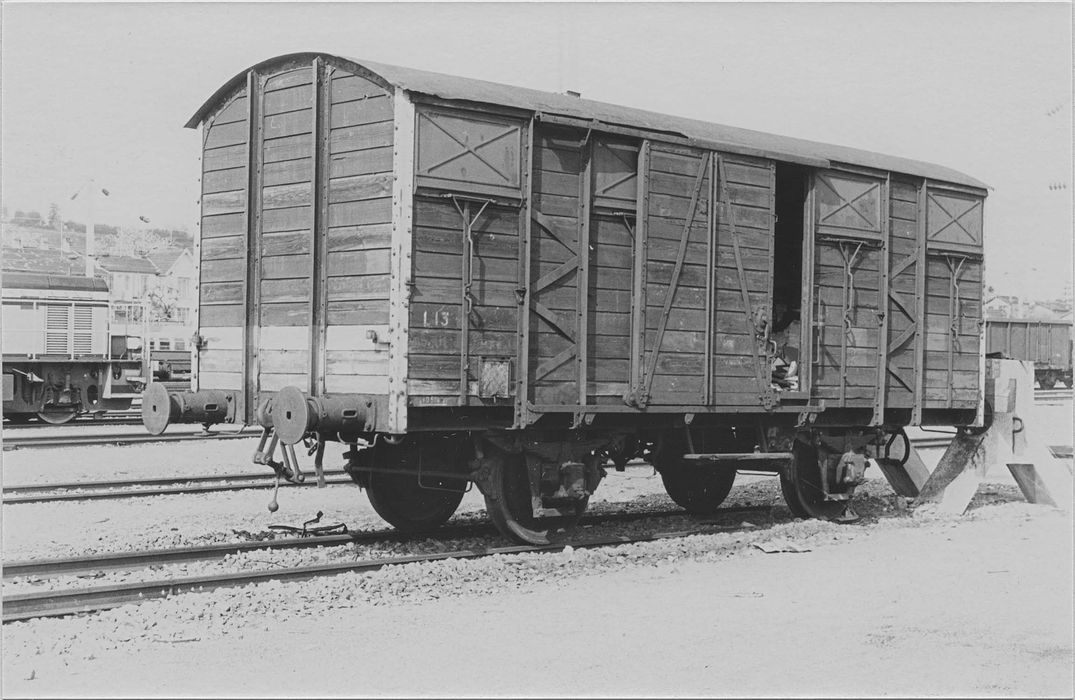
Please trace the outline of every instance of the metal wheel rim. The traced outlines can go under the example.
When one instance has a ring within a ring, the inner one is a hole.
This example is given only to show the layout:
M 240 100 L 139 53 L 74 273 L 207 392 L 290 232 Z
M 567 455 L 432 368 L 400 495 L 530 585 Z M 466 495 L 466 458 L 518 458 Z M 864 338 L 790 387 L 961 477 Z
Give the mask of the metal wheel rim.
M 780 476 L 781 488 L 786 503 L 793 514 L 801 518 L 832 519 L 842 514 L 846 508 L 846 501 L 825 501 L 823 492 L 820 485 L 821 481 L 820 467 L 815 448 L 797 442 L 792 452 L 796 455 Z
M 76 409 L 71 411 L 43 411 L 37 412 L 37 416 L 44 422 L 54 425 L 62 425 L 70 422 L 79 414 Z
M 528 479 L 525 463 L 521 455 L 509 455 L 498 461 L 493 478 L 497 481 L 499 497 L 484 496 L 489 517 L 504 535 L 518 542 L 534 545 L 553 544 L 566 538 L 585 511 L 588 504 L 588 498 L 582 499 L 576 506 L 574 513 L 555 517 L 536 519 L 531 514 Z
M 419 485 L 417 475 L 409 473 L 393 474 L 373 471 L 369 476 L 367 496 L 375 511 L 398 530 L 410 531 L 432 529 L 444 523 L 454 514 L 464 495 L 465 482 L 461 480 L 459 491 L 429 489 Z M 442 484 L 448 480 L 437 480 L 438 484 Z

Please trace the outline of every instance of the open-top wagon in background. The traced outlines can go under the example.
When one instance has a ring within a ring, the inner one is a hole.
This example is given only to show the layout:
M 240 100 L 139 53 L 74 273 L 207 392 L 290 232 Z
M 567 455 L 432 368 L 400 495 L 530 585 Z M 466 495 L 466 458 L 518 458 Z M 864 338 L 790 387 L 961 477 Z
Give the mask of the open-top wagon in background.
M 712 511 L 727 496 L 738 468 L 779 472 L 788 506 L 800 517 L 836 517 L 843 514 L 870 458 L 890 459 L 905 425 L 977 426 L 983 419 L 982 288 L 983 183 L 939 166 L 519 88 L 312 53 L 281 56 L 254 66 L 224 84 L 187 123 L 203 129 L 199 315 L 193 391 L 173 395 L 152 384 L 143 403 L 144 422 L 156 434 L 172 422 L 258 422 L 266 429 L 256 458 L 287 479 L 300 478 L 294 445 L 303 443 L 320 469 L 327 443 L 342 442 L 346 467 L 387 522 L 404 529 L 435 527 L 451 516 L 470 481 L 484 493 L 490 517 L 506 535 L 541 543 L 581 514 L 610 460 L 618 467 L 640 455 L 657 467 L 672 499 L 692 512 Z

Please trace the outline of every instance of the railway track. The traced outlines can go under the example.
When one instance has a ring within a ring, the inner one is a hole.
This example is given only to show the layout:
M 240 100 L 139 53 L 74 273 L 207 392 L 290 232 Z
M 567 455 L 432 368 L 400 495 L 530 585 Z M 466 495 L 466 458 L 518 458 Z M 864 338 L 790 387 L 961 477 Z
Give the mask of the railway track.
M 295 581 L 346 573 L 372 572 L 388 566 L 453 559 L 476 559 L 494 555 L 561 551 L 569 546 L 578 549 L 604 547 L 682 537 L 719 530 L 723 526 L 716 520 L 723 516 L 772 510 L 770 506 L 744 506 L 720 509 L 709 519 L 688 530 L 652 533 L 633 537 L 623 536 L 580 539 L 551 545 L 529 546 L 480 547 L 446 552 L 345 561 L 317 565 L 226 573 L 7 595 L 3 599 L 3 623 L 42 617 L 55 617 L 106 610 L 123 605 L 189 592 L 240 586 L 271 580 Z M 107 570 L 135 570 L 158 565 L 220 560 L 227 556 L 247 551 L 276 550 L 373 543 L 427 536 L 434 533 L 406 534 L 391 531 L 378 531 L 321 537 L 296 538 L 100 555 L 90 557 L 5 563 L 4 578 L 29 577 L 49 577 Z M 644 520 L 686 514 L 681 509 L 669 511 L 607 514 L 584 516 L 580 525 Z M 496 533 L 492 525 L 481 523 L 440 528 L 434 532 L 439 539 Z
M 140 479 L 43 483 L 6 486 L 3 490 L 3 501 L 9 505 L 54 502 L 130 498 L 145 496 L 194 494 L 268 488 L 272 483 L 270 474 L 265 472 L 217 475 L 154 477 Z M 952 438 L 947 433 L 933 437 L 915 437 L 910 441 L 917 449 L 938 449 L 947 447 Z M 351 484 L 351 479 L 342 471 L 325 471 L 326 484 Z M 1049 446 L 1057 458 L 1071 458 L 1073 449 L 1069 446 Z M 281 487 L 316 485 L 316 480 L 310 475 L 301 485 L 282 481 Z M 641 460 L 633 460 L 630 466 L 649 466 Z
M 211 432 L 174 432 L 155 436 L 147 433 L 115 433 L 109 434 L 93 433 L 79 434 L 13 436 L 6 430 L 3 441 L 3 451 L 23 449 L 40 449 L 89 446 L 103 446 L 107 445 L 118 446 L 141 444 L 198 440 L 221 440 L 259 437 L 259 431 L 247 430 L 245 431 Z
M 3 489 L 3 501 L 7 505 L 67 501 L 112 499 L 145 496 L 187 494 L 244 490 L 271 487 L 272 477 L 268 471 L 264 473 L 147 478 L 134 480 L 115 480 L 51 483 L 8 486 Z M 325 472 L 326 484 L 353 483 L 344 472 Z M 315 486 L 317 480 L 311 477 L 301 484 L 282 482 L 280 487 Z

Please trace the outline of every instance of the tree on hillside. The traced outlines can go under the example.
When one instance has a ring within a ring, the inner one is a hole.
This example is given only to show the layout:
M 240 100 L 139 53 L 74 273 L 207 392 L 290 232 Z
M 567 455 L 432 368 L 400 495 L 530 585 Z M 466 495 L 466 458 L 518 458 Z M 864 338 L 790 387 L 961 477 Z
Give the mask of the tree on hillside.
M 167 238 L 153 232 L 142 229 L 123 228 L 118 230 L 115 238 L 111 241 L 109 250 L 112 254 L 136 257 L 146 257 L 151 254 L 167 248 L 169 244 Z

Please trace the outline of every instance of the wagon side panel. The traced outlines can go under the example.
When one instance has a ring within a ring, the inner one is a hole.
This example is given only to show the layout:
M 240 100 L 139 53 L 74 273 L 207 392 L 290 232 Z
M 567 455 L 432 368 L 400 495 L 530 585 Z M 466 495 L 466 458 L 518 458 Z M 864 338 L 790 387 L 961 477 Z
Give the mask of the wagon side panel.
M 926 409 L 972 409 L 978 405 L 980 372 L 980 327 L 982 323 L 982 215 L 983 199 L 977 195 L 930 183 L 925 191 L 926 283 L 925 310 L 926 336 L 923 378 Z
M 522 167 L 528 140 L 528 123 L 521 118 L 427 104 L 417 106 L 413 230 L 413 261 L 409 311 L 408 372 L 409 403 L 413 406 L 511 406 L 515 394 L 519 339 L 519 260 L 522 199 L 528 177 Z
M 814 173 L 813 188 L 815 238 L 814 261 L 814 371 L 813 394 L 833 406 L 874 408 L 878 390 L 882 280 L 888 221 L 885 178 L 848 172 L 826 170 Z
M 716 177 L 715 266 L 712 283 L 713 287 L 712 389 L 711 402 L 719 406 L 758 405 L 760 396 L 769 389 L 771 369 L 763 338 L 768 311 L 772 308 L 774 245 L 774 192 L 773 163 L 763 159 L 723 154 L 713 171 Z
M 535 129 L 531 215 L 530 276 L 527 286 L 527 301 L 529 313 L 529 339 L 528 384 L 529 400 L 538 405 L 578 405 L 580 372 L 578 333 L 579 295 L 579 268 L 580 194 L 583 182 L 583 133 L 570 129 L 542 126 Z
M 389 394 L 389 303 L 391 278 L 390 259 L 393 211 L 394 98 L 390 91 L 371 80 L 338 67 L 328 67 L 325 72 L 321 110 L 322 117 L 319 172 L 323 183 L 320 193 L 323 216 L 319 218 L 320 254 L 324 262 L 320 294 L 322 301 L 324 338 L 313 338 L 313 347 L 318 349 L 324 393 L 353 393 L 382 396 Z
M 201 338 L 192 382 L 193 388 L 239 390 L 244 388 L 244 346 L 247 330 L 246 287 L 249 173 L 250 101 L 247 87 L 243 87 L 206 121 L 203 128 L 200 231 L 198 248 L 199 258 L 199 298 L 198 331 Z M 244 416 L 248 397 L 240 395 L 237 415 Z

